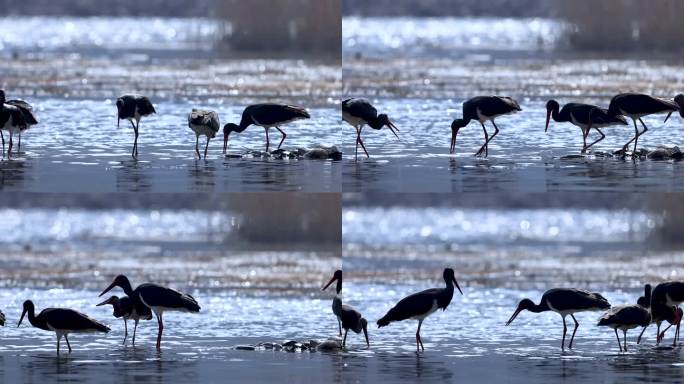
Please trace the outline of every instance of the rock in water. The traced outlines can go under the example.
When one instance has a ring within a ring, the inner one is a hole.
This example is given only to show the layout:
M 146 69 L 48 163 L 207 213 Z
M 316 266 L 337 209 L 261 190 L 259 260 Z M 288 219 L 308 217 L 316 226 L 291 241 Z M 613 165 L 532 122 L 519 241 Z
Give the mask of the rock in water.
M 336 339 L 328 339 L 319 344 L 316 348 L 317 351 L 326 352 L 334 352 L 342 350 L 342 343 L 340 340 Z
M 673 159 L 678 160 L 683 159 L 684 155 L 681 150 L 677 147 L 669 148 L 661 146 L 654 150 L 648 153 L 647 156 L 649 159 L 658 160 L 662 160 Z
M 251 351 L 255 351 L 256 349 L 256 347 L 251 345 L 239 345 L 234 348 L 237 350 L 242 350 Z

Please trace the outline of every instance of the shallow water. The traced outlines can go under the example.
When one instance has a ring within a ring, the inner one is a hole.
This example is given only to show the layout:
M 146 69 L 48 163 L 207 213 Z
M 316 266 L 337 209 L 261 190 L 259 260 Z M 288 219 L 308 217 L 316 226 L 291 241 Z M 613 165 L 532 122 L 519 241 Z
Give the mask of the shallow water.
M 582 141 L 580 129 L 567 123 L 551 123 L 548 133 L 544 132 L 546 99 L 536 98 L 518 98 L 523 111 L 513 115 L 500 117 L 496 122 L 501 132 L 490 142 L 488 159 L 473 156 L 484 142 L 484 135 L 478 123 L 473 122 L 458 132 L 455 156 L 449 154 L 452 120 L 461 116 L 462 99 L 392 99 L 373 99 L 376 108 L 390 116 L 401 131 L 399 141 L 386 130 L 364 129 L 364 142 L 371 158 L 367 160 L 360 149 L 360 161 L 354 161 L 354 133 L 350 126 L 344 126 L 344 144 L 343 191 L 446 192 L 498 191 L 545 192 L 585 190 L 619 192 L 684 191 L 684 184 L 678 182 L 683 171 L 677 161 L 634 160 L 602 156 L 621 148 L 633 135 L 633 126 L 609 127 L 603 130 L 607 138 L 592 148 L 595 154 L 579 157 Z M 684 124 L 681 119 L 676 118 L 663 126 L 663 115 L 644 118 L 650 130 L 639 139 L 639 148 L 673 147 L 680 144 L 677 133 Z M 486 127 L 490 135 L 495 131 L 489 122 Z M 587 142 L 595 140 L 599 136 L 593 132 Z M 597 103 L 606 104 L 608 99 L 600 99 Z M 575 100 L 564 98 L 563 103 Z
M 244 107 L 238 102 L 207 103 L 196 99 L 186 102 L 156 101 L 157 114 L 141 121 L 138 161 L 130 157 L 134 132 L 127 121 L 122 121 L 119 129 L 116 125 L 116 108 L 112 99 L 105 100 L 37 98 L 29 100 L 36 106 L 39 124 L 22 135 L 22 153 L 0 163 L 0 187 L 8 191 L 61 192 L 186 192 L 296 190 L 319 192 L 339 190 L 340 180 L 339 163 L 331 161 L 305 160 L 263 160 L 259 158 L 233 159 L 222 155 L 222 134 L 211 140 L 207 159 L 198 160 L 194 153 L 195 135 L 187 126 L 187 115 L 194 106 L 217 110 L 223 122 L 238 121 Z M 283 128 L 289 135 L 282 148 L 291 149 L 299 147 L 310 148 L 318 144 L 329 146 L 340 143 L 338 111 L 331 108 L 310 108 L 311 119 L 297 122 Z M 242 153 L 248 150 L 263 150 L 265 146 L 264 129 L 252 127 L 241 134 L 231 135 L 228 154 Z M 271 131 L 273 150 L 281 137 Z M 203 154 L 205 140 L 203 136 L 200 145 Z

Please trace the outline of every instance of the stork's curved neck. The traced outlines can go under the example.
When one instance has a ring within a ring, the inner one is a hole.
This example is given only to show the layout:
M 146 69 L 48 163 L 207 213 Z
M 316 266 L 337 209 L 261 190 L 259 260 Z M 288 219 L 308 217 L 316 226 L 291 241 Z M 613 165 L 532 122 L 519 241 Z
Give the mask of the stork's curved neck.
M 38 321 L 35 315 L 35 310 L 34 306 L 29 306 L 27 309 L 27 318 L 30 324 L 35 327 L 40 328 L 42 328 L 42 324 Z
M 123 290 L 129 297 L 133 295 L 133 290 L 129 280 L 127 279 L 125 279 L 121 284 L 120 286 Z
M 545 301 L 543 301 L 538 304 L 533 304 L 525 309 L 529 311 L 534 313 L 538 313 L 542 312 L 547 311 L 550 309 Z
M 367 122 L 368 126 L 376 130 L 381 130 L 384 125 L 384 124 L 381 120 L 376 117 Z
M 554 121 L 559 122 L 563 122 L 567 119 L 561 117 L 560 113 L 559 112 L 560 107 L 555 105 L 551 111 L 551 116 Z
M 342 307 L 342 300 L 340 296 L 341 295 L 336 295 L 333 299 L 332 305 L 332 309 L 334 314 L 338 314 L 341 313 Z

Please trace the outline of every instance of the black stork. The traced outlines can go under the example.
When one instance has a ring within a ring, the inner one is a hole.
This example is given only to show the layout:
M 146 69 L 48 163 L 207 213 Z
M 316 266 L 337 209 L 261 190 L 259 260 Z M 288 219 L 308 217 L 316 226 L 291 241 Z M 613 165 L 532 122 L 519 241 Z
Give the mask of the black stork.
M 677 316 L 675 338 L 672 345 L 676 345 L 680 327 L 681 319 L 679 306 L 684 300 L 684 282 L 680 281 L 667 281 L 659 284 L 654 288 L 651 301 L 652 305 L 663 304 L 669 307 L 677 307 Z M 659 333 L 658 339 L 662 340 L 667 329 L 660 334 Z
M 620 115 L 628 117 L 632 119 L 634 125 L 635 133 L 634 137 L 623 146 L 622 151 L 624 155 L 630 143 L 634 142 L 633 156 L 637 155 L 637 145 L 639 137 L 649 130 L 641 118 L 652 114 L 667 113 L 666 122 L 672 113 L 681 109 L 676 102 L 657 98 L 649 95 L 636 93 L 624 93 L 613 96 L 608 109 L 608 114 L 613 117 Z M 637 125 L 637 119 L 643 127 L 643 131 L 639 132 Z
M 134 322 L 134 329 L 132 341 L 132 344 L 135 345 L 135 338 L 138 324 L 140 320 L 152 320 L 152 314 L 150 309 L 143 305 L 138 308 L 142 313 L 137 312 L 132 299 L 128 296 L 124 296 L 120 298 L 116 296 L 112 296 L 101 303 L 97 304 L 97 306 L 112 305 L 113 309 L 113 316 L 116 318 L 121 318 L 124 320 L 125 330 L 123 344 L 126 344 L 127 334 L 127 320 L 132 319 Z
M 661 303 L 651 303 L 650 311 L 651 313 L 651 323 L 655 323 L 657 327 L 656 334 L 656 344 L 660 343 L 664 337 L 665 332 L 673 325 L 676 325 L 682 317 L 682 310 L 679 308 Z M 660 329 L 662 321 L 666 321 L 670 324 L 666 327 L 661 334 Z M 645 326 L 637 339 L 637 344 L 639 344 L 646 329 Z M 641 300 L 638 304 L 643 305 Z M 675 334 L 675 343 L 677 338 Z
M 13 134 L 18 133 L 21 138 L 21 131 L 28 129 L 29 126 L 37 124 L 37 120 L 33 114 L 31 105 L 22 100 L 11 100 L 7 101 L 4 90 L 0 90 L 0 137 L 2 141 L 3 151 L 5 146 L 4 135 L 2 134 L 2 130 L 6 130 L 9 132 L 10 136 L 8 152 L 8 157 L 11 157 L 11 153 L 13 145 Z
M 212 110 L 192 109 L 192 112 L 188 116 L 188 126 L 196 134 L 196 154 L 201 160 L 201 155 L 198 148 L 199 142 L 199 138 L 202 134 L 207 137 L 204 153 L 204 156 L 206 160 L 208 147 L 210 139 L 215 137 L 219 130 L 220 124 L 218 113 Z
M 645 295 L 639 298 L 638 303 L 633 305 L 626 305 L 613 307 L 601 316 L 597 325 L 610 327 L 614 330 L 619 348 L 620 352 L 627 351 L 627 339 L 626 334 L 628 330 L 639 327 L 643 327 L 642 333 L 648 326 L 652 320 L 650 308 L 651 308 L 651 287 L 649 283 L 644 286 Z M 621 346 L 619 337 L 618 330 L 623 330 L 623 342 L 624 348 Z M 641 334 L 636 340 L 638 345 Z
M 485 142 L 475 156 L 478 156 L 484 152 L 486 158 L 488 155 L 488 143 L 499 133 L 499 129 L 495 123 L 495 119 L 500 116 L 516 113 L 522 110 L 517 101 L 509 97 L 495 96 L 479 96 L 469 99 L 463 103 L 463 118 L 453 120 L 451 127 L 452 135 L 450 153 L 454 154 L 458 131 L 469 124 L 471 120 L 476 120 L 480 122 L 484 132 Z M 484 124 L 487 121 L 491 121 L 495 129 L 494 133 L 490 138 Z
M 139 123 L 142 118 L 157 113 L 151 101 L 145 96 L 134 94 L 127 94 L 118 98 L 116 102 L 118 118 L 117 127 L 119 127 L 120 120 L 123 119 L 129 120 L 134 130 L 135 139 L 132 154 L 132 158 L 137 158 L 138 152 L 137 144 L 139 133 Z
M 346 347 L 346 340 L 348 332 L 351 328 L 357 335 L 363 331 L 368 348 L 369 346 L 369 341 L 367 329 L 367 320 L 356 310 L 350 306 L 342 304 L 342 300 L 340 296 L 342 289 L 342 270 L 336 270 L 330 280 L 321 290 L 323 291 L 327 289 L 332 283 L 336 281 L 336 294 L 333 300 L 332 309 L 338 320 L 338 324 L 340 335 L 342 335 L 342 327 L 345 330 L 342 347 Z
M 279 127 L 291 122 L 303 119 L 309 119 L 310 115 L 306 109 L 301 107 L 283 104 L 267 103 L 262 104 L 257 104 L 246 107 L 242 114 L 241 120 L 239 125 L 231 123 L 226 124 L 223 129 L 224 135 L 224 140 L 223 153 L 226 154 L 229 136 L 233 132 L 241 133 L 251 125 L 256 125 L 264 128 L 266 133 L 266 152 L 268 152 L 269 144 L 269 128 L 275 128 L 282 134 L 282 138 L 278 146 L 278 150 L 288 135 Z
M 571 350 L 573 342 L 579 323 L 573 315 L 579 312 L 604 310 L 610 308 L 609 302 L 600 294 L 578 289 L 570 288 L 555 288 L 547 291 L 543 294 L 539 304 L 535 304 L 528 298 L 521 300 L 511 318 L 506 322 L 506 326 L 511 324 L 521 311 L 526 310 L 535 313 L 539 313 L 547 311 L 552 311 L 560 314 L 563 320 L 563 335 L 561 347 L 564 351 L 566 332 L 567 334 L 566 316 L 570 315 L 575 323 L 575 327 L 570 340 L 569 347 Z
M 59 354 L 60 348 L 60 343 L 62 336 L 66 340 L 69 352 L 70 354 L 72 350 L 68 338 L 68 334 L 73 333 L 91 333 L 98 332 L 107 333 L 111 330 L 106 325 L 80 312 L 71 309 L 57 308 L 48 308 L 44 309 L 37 315 L 35 315 L 35 308 L 32 300 L 26 300 L 23 304 L 23 311 L 17 327 L 21 326 L 24 316 L 28 314 L 28 319 L 31 325 L 42 330 L 51 331 L 55 332 L 57 337 L 57 354 Z
M 369 155 L 361 138 L 362 128 L 366 125 L 376 130 L 380 130 L 385 126 L 399 139 L 397 132 L 400 131 L 393 123 L 386 114 L 378 114 L 376 109 L 367 99 L 354 98 L 350 98 L 342 101 L 342 119 L 356 129 L 355 160 L 358 156 L 358 147 L 360 144 L 368 159 Z
M 416 341 L 417 351 L 424 350 L 424 348 L 420 334 L 421 325 L 426 318 L 439 309 L 446 310 L 452 299 L 455 286 L 461 294 L 463 294 L 455 278 L 453 269 L 449 268 L 445 268 L 443 272 L 443 278 L 446 284 L 446 288 L 434 288 L 425 290 L 408 296 L 402 299 L 381 318 L 376 322 L 379 328 L 389 325 L 391 322 L 400 321 L 411 319 L 418 321 L 418 326 L 416 334 Z
M 583 142 L 583 148 L 581 152 L 584 153 L 591 147 L 604 139 L 606 135 L 599 129 L 602 128 L 617 125 L 629 125 L 623 116 L 609 116 L 607 110 L 594 105 L 579 103 L 566 103 L 561 110 L 559 103 L 555 100 L 549 100 L 546 105 L 547 112 L 545 130 L 547 133 L 551 117 L 555 122 L 568 122 L 580 128 L 582 132 Z M 587 138 L 589 134 L 590 126 L 602 136 L 600 138 L 588 145 L 587 144 Z
M 8 104 L 17 107 L 22 113 L 24 117 L 25 122 L 25 126 L 20 129 L 18 133 L 18 151 L 21 151 L 21 141 L 22 133 L 27 130 L 32 126 L 38 124 L 38 121 L 33 113 L 33 107 L 27 102 L 23 100 L 19 99 L 13 99 L 5 102 Z M 12 138 L 10 135 L 10 146 L 12 143 Z
M 197 302 L 192 296 L 167 287 L 152 283 L 146 283 L 138 285 L 134 290 L 127 277 L 123 275 L 118 275 L 113 281 L 99 296 L 103 295 L 116 286 L 120 287 L 133 301 L 134 306 L 143 305 L 152 310 L 157 318 L 158 324 L 158 334 L 156 346 L 157 350 L 161 350 L 161 339 L 163 328 L 163 313 L 169 311 L 192 312 L 196 313 L 200 311 L 200 307 Z

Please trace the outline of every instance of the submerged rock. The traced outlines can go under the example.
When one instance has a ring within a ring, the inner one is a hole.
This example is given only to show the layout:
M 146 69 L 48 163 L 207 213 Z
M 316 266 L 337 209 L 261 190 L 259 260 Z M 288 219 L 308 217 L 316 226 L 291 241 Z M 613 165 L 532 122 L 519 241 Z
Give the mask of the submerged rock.
M 317 351 L 326 352 L 333 352 L 342 350 L 342 341 L 338 339 L 328 339 L 319 344 L 316 348 Z
M 281 344 L 273 342 L 261 342 L 253 346 L 251 345 L 239 345 L 233 348 L 239 350 L 247 350 L 251 351 L 260 350 L 266 350 L 290 352 L 314 352 L 318 351 L 325 352 L 333 352 L 342 350 L 342 340 L 338 338 L 331 338 L 327 340 L 323 341 L 311 339 L 307 341 L 287 340 Z
M 299 159 L 342 160 L 342 152 L 335 146 L 328 147 L 320 145 L 317 145 L 310 149 L 302 148 L 297 148 L 293 150 L 279 149 L 270 152 L 250 150 L 247 151 L 242 154 L 227 154 L 225 158 L 256 158 L 282 160 L 287 159 Z
M 237 350 L 241 350 L 252 351 L 256 350 L 256 347 L 251 345 L 239 345 L 234 348 Z
M 669 159 L 680 160 L 684 157 L 684 153 L 680 149 L 680 148 L 676 146 L 672 148 L 662 147 L 662 146 L 648 153 L 647 156 L 649 159 L 658 160 L 667 160 Z

